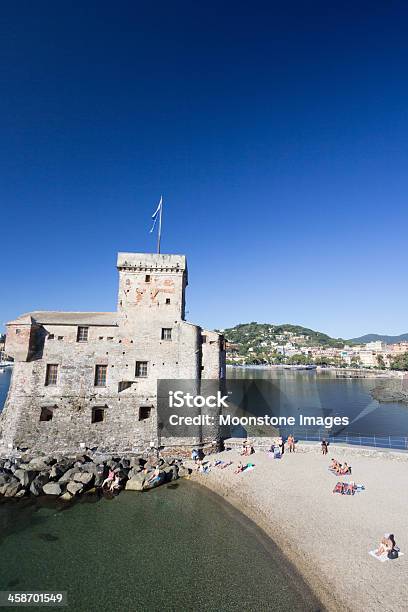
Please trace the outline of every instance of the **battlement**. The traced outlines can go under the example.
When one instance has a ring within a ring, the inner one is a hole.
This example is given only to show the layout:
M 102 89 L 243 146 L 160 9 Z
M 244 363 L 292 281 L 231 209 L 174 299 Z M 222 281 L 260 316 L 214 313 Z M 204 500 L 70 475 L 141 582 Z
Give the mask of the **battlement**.
M 170 272 L 187 272 L 187 264 L 185 255 L 170 254 L 136 253 L 118 252 L 117 267 L 119 271 L 126 270 L 133 270 L 143 272 L 148 271 L 159 272 L 157 271 Z

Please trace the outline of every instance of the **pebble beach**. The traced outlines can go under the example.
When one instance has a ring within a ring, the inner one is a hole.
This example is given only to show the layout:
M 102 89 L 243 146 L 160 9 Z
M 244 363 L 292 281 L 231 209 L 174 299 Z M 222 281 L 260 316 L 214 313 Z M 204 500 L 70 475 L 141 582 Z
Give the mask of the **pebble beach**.
M 328 455 L 323 456 L 316 445 L 299 445 L 295 453 L 285 452 L 281 460 L 273 459 L 264 451 L 257 451 L 249 457 L 241 457 L 237 450 L 230 450 L 207 458 L 213 466 L 216 460 L 233 461 L 232 465 L 223 470 L 212 466 L 208 474 L 193 473 L 194 479 L 219 494 L 251 519 L 269 535 L 304 578 L 327 610 L 379 611 L 400 612 L 407 610 L 408 594 L 408 455 L 401 453 L 330 446 Z M 352 477 L 343 477 L 344 482 L 352 480 L 365 486 L 365 490 L 352 496 L 333 494 L 334 487 L 341 478 L 327 470 L 332 456 L 352 466 Z M 384 533 L 393 533 L 403 554 L 396 560 L 382 562 L 369 555 L 369 551 L 377 548 Z M 239 474 L 233 473 L 239 461 L 256 464 L 253 470 Z

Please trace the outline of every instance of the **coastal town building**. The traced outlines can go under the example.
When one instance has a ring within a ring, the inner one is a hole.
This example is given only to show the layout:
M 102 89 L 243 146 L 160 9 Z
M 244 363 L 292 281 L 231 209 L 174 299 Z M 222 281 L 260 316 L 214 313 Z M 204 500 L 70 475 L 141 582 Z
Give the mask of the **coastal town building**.
M 209 432 L 206 438 L 190 440 L 161 439 L 157 416 L 157 381 L 161 379 L 222 379 L 225 374 L 225 351 L 223 335 L 185 321 L 185 293 L 188 281 L 186 256 L 166 254 L 118 253 L 119 288 L 116 312 L 29 312 L 8 323 L 6 351 L 14 360 L 14 370 L 4 410 L 0 417 L 0 441 L 7 447 L 25 447 L 47 451 L 73 452 L 85 447 L 96 447 L 108 451 L 126 452 L 143 450 L 148 446 L 169 447 L 190 443 L 194 445 L 212 443 L 218 432 Z

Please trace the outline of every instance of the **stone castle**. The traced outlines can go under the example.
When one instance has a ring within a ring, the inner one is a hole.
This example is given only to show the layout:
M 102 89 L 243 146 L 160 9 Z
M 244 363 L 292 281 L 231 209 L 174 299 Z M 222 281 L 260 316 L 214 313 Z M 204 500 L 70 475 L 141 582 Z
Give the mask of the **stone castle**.
M 188 281 L 186 258 L 181 255 L 130 253 L 118 253 L 119 282 L 117 312 L 30 312 L 7 324 L 6 353 L 15 359 L 14 369 L 5 408 L 0 416 L 0 445 L 7 449 L 20 448 L 48 452 L 77 452 L 86 447 L 97 447 L 103 451 L 136 452 L 152 447 L 172 450 L 188 441 L 160 439 L 157 417 L 157 380 L 162 379 L 223 379 L 225 371 L 225 342 L 221 335 L 185 321 L 185 291 Z M 212 444 L 214 432 L 207 432 L 207 436 L 189 441 L 194 446 Z

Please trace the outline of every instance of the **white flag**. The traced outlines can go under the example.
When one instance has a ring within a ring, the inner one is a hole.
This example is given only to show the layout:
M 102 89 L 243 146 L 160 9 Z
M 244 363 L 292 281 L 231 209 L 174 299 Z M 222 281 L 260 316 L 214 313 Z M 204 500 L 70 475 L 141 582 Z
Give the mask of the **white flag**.
M 162 207 L 162 197 L 161 195 L 159 203 L 156 210 L 152 216 L 153 222 L 153 224 L 150 231 L 151 234 L 154 230 L 156 223 L 158 217 Z

